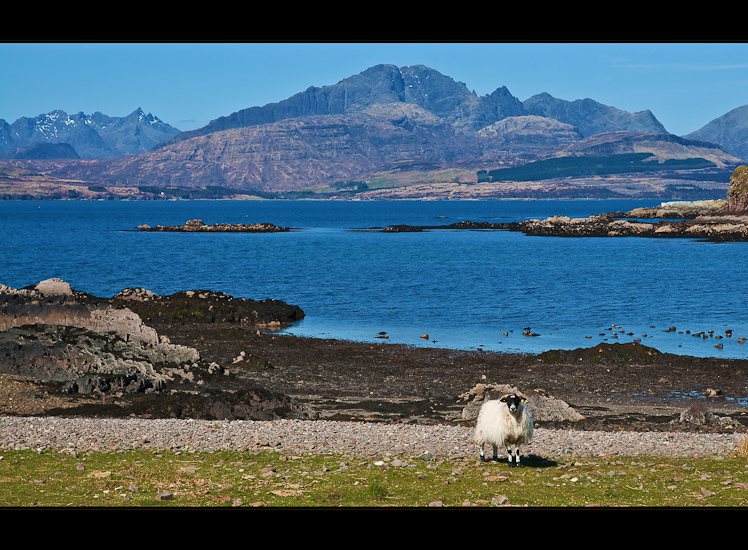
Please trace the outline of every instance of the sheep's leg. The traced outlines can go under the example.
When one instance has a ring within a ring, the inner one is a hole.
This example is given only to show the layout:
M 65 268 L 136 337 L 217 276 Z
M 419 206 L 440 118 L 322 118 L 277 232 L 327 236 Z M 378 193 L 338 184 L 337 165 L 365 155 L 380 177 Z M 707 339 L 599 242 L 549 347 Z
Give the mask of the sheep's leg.
M 485 462 L 484 448 L 484 444 L 480 444 L 479 447 L 480 460 L 483 462 Z
M 493 445 L 493 460 L 498 462 L 499 458 L 498 457 L 498 447 L 497 445 Z
M 521 454 L 520 453 L 520 449 L 519 445 L 514 445 L 514 447 L 510 443 L 507 447 L 507 451 L 508 459 L 509 466 L 519 467 L 521 466 L 520 461 Z
M 521 466 L 520 461 L 521 456 L 520 449 L 520 445 L 518 444 L 516 445 L 515 446 L 515 464 L 516 468 Z

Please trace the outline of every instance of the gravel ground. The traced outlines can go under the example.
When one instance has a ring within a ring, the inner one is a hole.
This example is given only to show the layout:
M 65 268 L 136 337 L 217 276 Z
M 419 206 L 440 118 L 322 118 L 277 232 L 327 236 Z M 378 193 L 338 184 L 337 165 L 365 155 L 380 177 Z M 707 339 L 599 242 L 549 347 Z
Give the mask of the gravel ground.
M 440 457 L 478 456 L 476 447 L 472 442 L 472 428 L 467 426 L 390 424 L 358 422 L 280 420 L 276 421 L 214 421 L 171 419 L 115 419 L 40 417 L 0 417 L 0 450 L 25 449 L 81 452 L 96 450 L 146 449 L 180 451 L 254 450 L 270 449 L 289 454 L 327 454 L 364 455 L 391 453 L 398 455 L 418 456 L 427 452 Z M 523 455 L 533 455 L 551 460 L 605 455 L 638 456 L 644 455 L 676 457 L 723 456 L 734 450 L 745 434 L 644 432 L 610 432 L 536 428 L 534 442 L 522 448 Z

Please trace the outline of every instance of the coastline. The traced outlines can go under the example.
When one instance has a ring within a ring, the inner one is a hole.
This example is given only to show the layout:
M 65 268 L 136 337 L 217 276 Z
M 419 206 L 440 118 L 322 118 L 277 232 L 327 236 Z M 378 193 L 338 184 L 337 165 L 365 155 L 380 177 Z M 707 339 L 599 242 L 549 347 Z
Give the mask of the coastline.
M 203 323 L 165 322 L 152 324 L 162 340 L 178 346 L 195 346 L 201 356 L 199 362 L 181 367 L 183 375 L 167 380 L 167 392 L 69 394 L 55 384 L 0 373 L 0 448 L 77 453 L 94 451 L 161 450 L 181 453 L 207 451 L 272 452 L 294 456 L 312 455 L 433 457 L 444 458 L 478 457 L 472 438 L 474 421 L 464 415 L 471 390 L 490 383 L 507 383 L 533 394 L 566 404 L 585 417 L 582 421 L 545 420 L 539 415 L 533 441 L 523 448 L 526 464 L 570 457 L 662 456 L 667 457 L 724 457 L 734 452 L 747 435 L 748 409 L 730 401 L 748 385 L 748 360 L 701 359 L 656 353 L 646 346 L 616 343 L 591 349 L 530 355 L 444 349 L 420 349 L 388 342 L 370 343 L 293 336 L 234 322 Z M 253 402 L 261 416 L 244 416 Z M 687 390 L 688 394 L 673 398 L 673 389 Z M 711 395 L 703 390 L 712 386 L 719 391 Z M 694 413 L 683 421 L 685 411 Z

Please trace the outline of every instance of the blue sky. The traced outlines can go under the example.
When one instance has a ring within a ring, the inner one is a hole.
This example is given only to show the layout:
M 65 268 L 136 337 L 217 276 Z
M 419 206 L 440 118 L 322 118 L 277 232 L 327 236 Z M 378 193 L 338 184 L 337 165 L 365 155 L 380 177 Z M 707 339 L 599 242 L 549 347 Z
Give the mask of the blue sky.
M 520 101 L 543 91 L 564 100 L 590 98 L 610 106 L 632 112 L 649 109 L 669 132 L 684 136 L 733 109 L 748 104 L 748 43 L 463 43 L 0 43 L 0 117 L 10 124 L 22 116 L 32 117 L 58 109 L 71 113 L 99 111 L 110 116 L 125 116 L 139 107 L 181 130 L 195 129 L 216 118 L 249 107 L 280 101 L 311 86 L 330 85 L 382 62 L 400 66 L 423 64 L 464 83 L 479 95 L 486 95 L 503 85 Z

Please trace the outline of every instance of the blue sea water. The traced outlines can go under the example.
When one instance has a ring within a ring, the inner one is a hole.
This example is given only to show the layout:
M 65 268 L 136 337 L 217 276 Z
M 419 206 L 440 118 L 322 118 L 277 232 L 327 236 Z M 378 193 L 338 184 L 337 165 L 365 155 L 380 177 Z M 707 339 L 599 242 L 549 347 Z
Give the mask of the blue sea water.
M 252 299 L 276 298 L 302 307 L 307 317 L 284 331 L 299 335 L 382 342 L 376 337 L 384 331 L 392 342 L 459 349 L 481 349 L 523 353 L 592 346 L 600 342 L 630 342 L 635 338 L 662 351 L 699 356 L 748 357 L 748 343 L 738 344 L 738 337 L 748 337 L 748 285 L 744 284 L 748 263 L 748 243 L 712 243 L 683 239 L 530 237 L 510 231 L 439 230 L 416 233 L 382 233 L 371 229 L 396 224 L 439 225 L 462 221 L 511 221 L 560 215 L 576 217 L 653 205 L 660 201 L 264 201 L 0 201 L 0 283 L 18 288 L 55 276 L 67 281 L 76 289 L 107 298 L 128 287 L 143 287 L 163 295 L 183 290 L 209 289 Z M 153 233 L 134 231 L 138 225 L 180 225 L 193 218 L 209 224 L 267 222 L 295 228 L 292 232 L 265 234 Z M 728 328 L 734 332 L 732 338 L 700 338 L 692 334 L 711 330 L 722 336 Z M 535 336 L 522 335 L 528 327 Z

